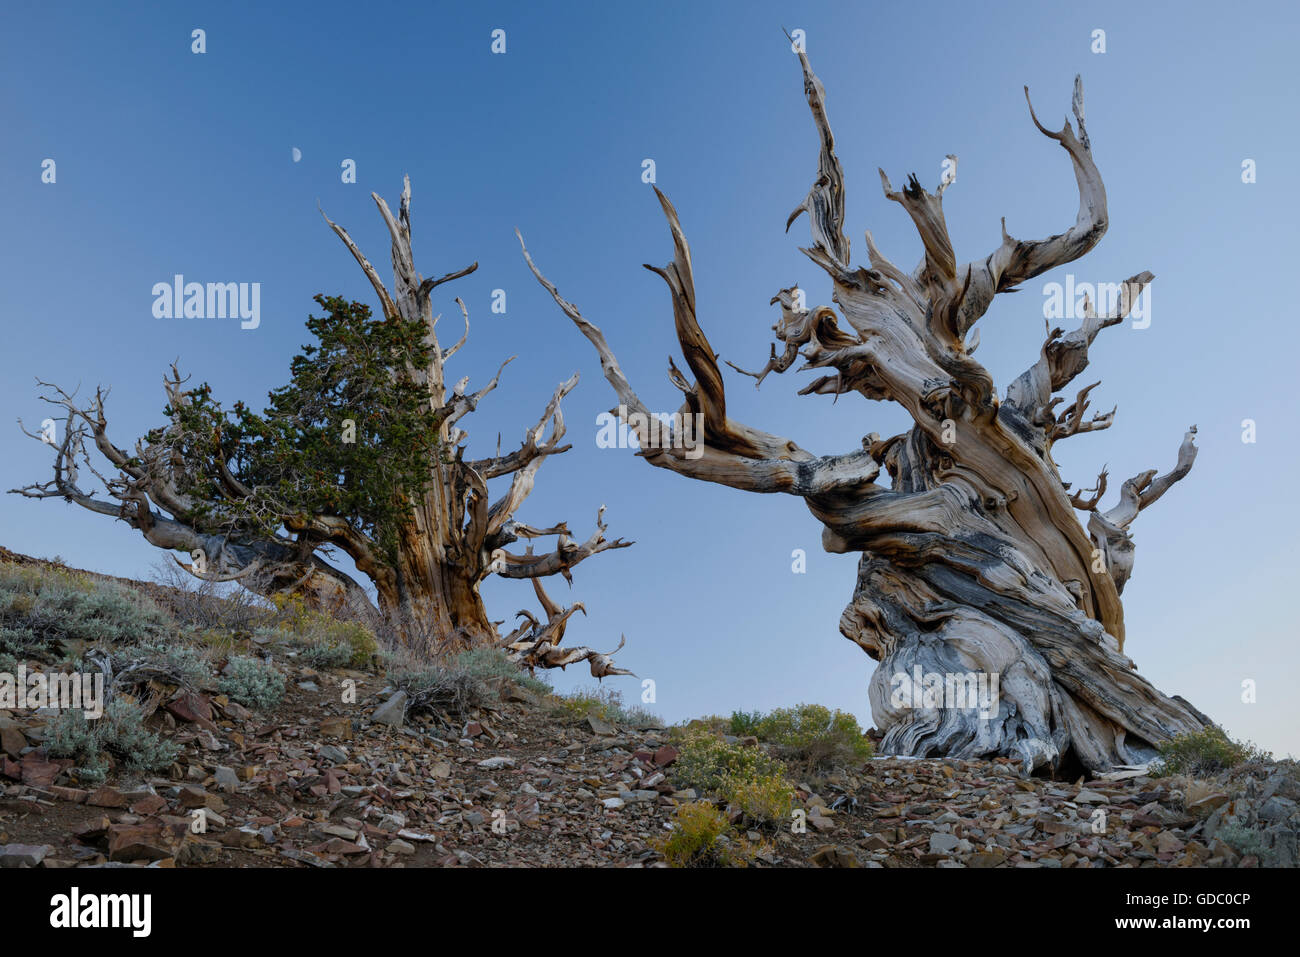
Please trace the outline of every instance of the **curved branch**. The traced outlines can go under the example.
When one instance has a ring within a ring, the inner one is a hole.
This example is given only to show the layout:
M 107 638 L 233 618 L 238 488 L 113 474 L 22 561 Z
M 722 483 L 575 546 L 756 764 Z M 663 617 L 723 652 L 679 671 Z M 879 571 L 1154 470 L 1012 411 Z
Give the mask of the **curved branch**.
M 326 222 L 344 243 L 366 275 L 379 298 L 385 318 L 392 318 L 399 315 L 397 308 L 378 272 L 361 251 L 344 228 L 330 219 L 318 204 L 318 208 Z
M 464 345 L 467 340 L 470 326 L 470 322 L 467 308 L 460 297 L 456 297 L 455 301 L 462 312 L 465 324 L 465 329 L 460 339 L 452 346 L 442 352 L 442 360 L 444 364 L 449 359 Z
M 1089 515 L 1088 530 L 1104 558 L 1106 568 L 1120 593 L 1131 575 L 1134 561 L 1134 546 L 1128 528 L 1141 511 L 1163 496 L 1173 485 L 1189 473 L 1197 454 L 1195 439 L 1197 430 L 1195 424 L 1189 428 L 1180 446 L 1175 467 L 1157 478 L 1155 469 L 1148 470 L 1126 481 L 1121 488 L 1119 503 L 1104 514 L 1095 510 Z
M 695 478 L 750 491 L 814 494 L 836 488 L 860 487 L 871 482 L 880 470 L 865 452 L 817 458 L 788 439 L 763 432 L 725 418 L 725 405 L 716 360 L 694 318 L 689 253 L 670 203 L 660 194 L 677 246 L 678 256 L 668 269 L 660 271 L 674 289 L 674 309 L 685 353 L 699 365 L 692 368 L 707 386 L 693 388 L 703 414 L 714 416 L 712 427 L 706 418 L 704 445 L 686 449 L 653 442 L 638 429 L 642 455 L 650 464 Z M 582 315 L 538 269 L 516 229 L 528 267 L 559 306 L 597 350 L 605 376 L 620 399 L 619 415 L 624 422 L 641 417 L 634 425 L 648 422 L 652 414 L 631 386 L 601 330 Z M 716 416 L 724 416 L 721 426 Z
M 1039 122 L 1030 100 L 1028 87 L 1024 87 L 1032 121 L 1042 134 L 1058 142 L 1069 154 L 1074 170 L 1079 193 L 1079 207 L 1075 223 L 1066 232 L 1039 241 L 1017 241 L 1007 234 L 1003 224 L 1003 243 L 988 259 L 988 269 L 994 279 L 994 292 L 1004 292 L 1057 266 L 1076 260 L 1094 247 L 1105 233 L 1108 225 L 1107 198 L 1101 175 L 1094 162 L 1084 122 L 1082 77 L 1075 75 L 1072 108 L 1078 127 L 1077 137 L 1067 118 L 1059 132 L 1051 132 Z
M 538 578 L 533 580 L 534 590 L 547 616 L 547 625 L 540 626 L 537 619 L 526 611 L 520 611 L 519 616 L 529 620 L 501 642 L 501 647 L 507 650 L 509 660 L 519 663 L 532 670 L 539 667 L 546 669 L 557 668 L 564 669 L 570 664 L 587 660 L 593 677 L 600 678 L 613 675 L 633 675 L 630 671 L 617 668 L 611 658 L 626 644 L 623 637 L 615 651 L 603 654 L 586 647 L 560 648 L 568 620 L 577 610 L 586 615 L 585 607 L 579 602 L 567 608 L 562 608 L 549 597 Z
M 1052 393 L 1061 389 L 1081 373 L 1089 364 L 1089 349 L 1101 330 L 1118 324 L 1127 318 L 1137 301 L 1154 277 L 1149 271 L 1144 271 L 1116 284 L 1104 286 L 1106 302 L 1104 312 L 1099 315 L 1090 297 L 1084 296 L 1083 323 L 1066 335 L 1059 327 L 1050 331 L 1041 349 L 1038 361 L 1018 377 L 1007 389 L 1006 403 L 1020 411 L 1029 421 L 1041 427 L 1049 425 L 1046 414 L 1050 408 Z
M 802 213 L 808 212 L 813 245 L 831 258 L 840 270 L 847 271 L 850 260 L 850 243 L 843 230 L 845 215 L 845 190 L 843 170 L 835 151 L 835 143 L 826 112 L 824 87 L 813 72 L 805 51 L 798 50 L 804 81 L 804 91 L 817 129 L 820 142 L 818 174 L 807 196 L 789 216 L 785 225 L 786 232 Z
M 540 459 L 569 450 L 572 446 L 559 444 L 566 431 L 560 405 L 561 401 L 578 383 L 580 376 L 576 373 L 558 386 L 536 424 L 526 432 L 519 448 L 505 456 L 498 455 L 491 458 L 471 461 L 467 465 L 487 479 L 518 472 L 531 466 L 534 472 L 540 463 Z M 547 421 L 552 421 L 551 436 L 545 441 L 541 440 Z
M 514 555 L 499 549 L 493 557 L 497 560 L 495 569 L 501 577 L 515 579 L 547 577 L 558 573 L 572 584 L 571 569 L 585 559 L 604 551 L 628 547 L 634 543 L 620 539 L 608 540 L 603 536 L 608 526 L 603 522 L 604 504 L 598 511 L 595 532 L 584 542 L 580 544 L 569 540 L 566 527 L 562 526 L 556 549 L 548 554 L 533 555 L 530 547 L 524 555 Z

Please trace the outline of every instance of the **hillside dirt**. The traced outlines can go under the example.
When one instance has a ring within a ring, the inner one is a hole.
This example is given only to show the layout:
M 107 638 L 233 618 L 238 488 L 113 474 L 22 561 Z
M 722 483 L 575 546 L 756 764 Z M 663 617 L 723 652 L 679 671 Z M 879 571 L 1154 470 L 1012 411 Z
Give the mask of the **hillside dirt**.
M 0 866 L 495 867 L 664 866 L 653 844 L 670 827 L 676 807 L 700 796 L 673 784 L 674 736 L 669 729 L 610 725 L 597 718 L 575 718 L 505 678 L 494 682 L 498 703 L 459 715 L 388 716 L 392 689 L 383 675 L 353 670 L 315 671 L 276 647 L 253 647 L 246 653 L 267 654 L 288 680 L 283 701 L 270 712 L 256 713 L 216 693 L 158 685 L 149 687 L 150 724 L 182 747 L 169 776 L 134 778 L 113 772 L 101 787 L 79 786 L 70 760 L 49 758 L 44 747 L 49 712 L 0 709 Z M 1293 766 L 1258 761 L 1212 780 L 1154 779 L 1136 770 L 1119 779 L 1060 781 L 1022 777 L 1012 761 L 874 759 L 799 784 L 796 820 L 775 834 L 750 830 L 736 809 L 725 809 L 759 849 L 753 867 L 1111 867 L 1295 865 L 1298 783 Z M 1245 853 L 1223 840 L 1219 830 L 1232 821 L 1246 821 L 1263 836 L 1258 852 Z M 34 561 L 0 550 L 0 560 Z

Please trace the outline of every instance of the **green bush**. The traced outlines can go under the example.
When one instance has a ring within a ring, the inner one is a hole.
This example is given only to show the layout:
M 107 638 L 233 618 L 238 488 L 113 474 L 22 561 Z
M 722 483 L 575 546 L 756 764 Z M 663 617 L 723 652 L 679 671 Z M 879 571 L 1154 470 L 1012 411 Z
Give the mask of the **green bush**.
M 696 802 L 679 807 L 670 832 L 655 842 L 656 849 L 662 854 L 666 863 L 672 867 L 719 867 L 746 866 L 752 854 L 752 847 L 742 838 L 733 832 L 725 816 L 708 802 Z
M 128 590 L 121 585 L 62 569 L 0 564 L 0 642 L 5 650 L 18 656 L 48 657 L 57 641 L 80 641 L 113 644 L 165 638 L 176 631 L 174 622 L 150 600 Z
M 725 787 L 733 787 L 742 782 L 758 782 L 766 778 L 783 777 L 785 772 L 784 764 L 761 747 L 729 744 L 708 728 L 687 728 L 681 740 L 678 757 L 672 768 L 673 781 L 681 788 L 692 787 L 708 793 L 721 793 Z
M 348 667 L 354 663 L 355 655 L 353 647 L 346 643 L 335 643 L 326 641 L 319 643 L 311 643 L 300 645 L 300 657 L 313 668 L 319 670 L 324 670 Z
M 5 626 L 0 625 L 0 659 L 14 663 L 15 668 L 20 661 L 30 658 L 44 658 L 48 650 L 30 629 Z M 12 667 L 3 670 L 12 671 Z
M 440 711 L 455 715 L 461 715 L 476 707 L 492 703 L 497 699 L 480 677 L 462 668 L 427 663 L 390 654 L 387 675 L 394 686 L 408 694 L 407 711 L 412 713 Z
M 1253 855 L 1261 859 L 1265 852 L 1261 832 L 1231 820 L 1218 829 L 1215 835 L 1243 855 Z
M 758 726 L 764 715 L 761 711 L 746 712 L 742 711 L 733 711 L 729 723 L 729 730 L 730 734 L 743 737 L 756 735 Z
M 481 679 L 502 678 L 510 681 L 538 695 L 550 695 L 554 689 L 546 682 L 528 673 L 509 660 L 505 652 L 497 648 L 485 647 L 478 647 L 460 653 L 454 660 L 454 667 L 467 672 Z
M 1254 855 L 1263 867 L 1271 868 L 1283 866 L 1281 857 L 1275 845 L 1268 842 L 1269 835 L 1258 829 L 1250 827 L 1236 820 L 1230 820 L 1217 830 L 1216 836 L 1244 856 Z
M 1200 731 L 1177 736 L 1157 747 L 1159 758 L 1152 764 L 1151 773 L 1156 776 L 1212 774 L 1254 760 L 1265 759 L 1271 756 L 1248 742 L 1232 741 L 1223 730 L 1216 726 L 1209 726 Z
M 779 829 L 791 819 L 794 802 L 794 787 L 786 776 L 774 773 L 748 778 L 724 776 L 718 792 L 727 802 L 739 808 L 751 824 L 771 830 Z
M 621 692 L 611 688 L 601 687 L 594 689 L 580 689 L 557 697 L 556 709 L 560 712 L 582 718 L 595 717 L 613 724 L 662 726 L 661 719 L 652 712 L 638 706 L 625 706 Z
M 285 688 L 285 679 L 274 667 L 251 657 L 238 656 L 230 659 L 228 673 L 219 680 L 218 689 L 235 701 L 245 706 L 264 710 L 272 707 L 282 699 Z
M 837 763 L 854 763 L 866 760 L 872 753 L 871 743 L 863 734 L 856 718 L 849 713 L 814 704 L 800 704 L 793 708 L 777 709 L 756 722 L 754 733 L 762 740 L 771 744 L 785 757 L 800 764 L 808 771 L 827 769 Z
M 197 647 L 177 642 L 165 643 L 153 641 L 147 641 L 133 647 L 115 649 L 112 654 L 114 671 L 120 676 L 125 674 L 129 678 L 136 674 L 139 679 L 136 684 L 155 678 L 176 684 L 196 688 L 209 687 L 214 676 L 212 665 L 207 656 Z
M 323 612 L 307 608 L 300 597 L 273 596 L 272 601 L 275 607 L 279 630 L 287 635 L 291 644 L 302 650 L 304 658 L 317 668 L 342 667 L 367 668 L 380 649 L 374 633 L 360 622 L 337 619 Z
M 164 771 L 170 767 L 179 751 L 177 746 L 144 726 L 142 711 L 123 697 L 110 701 L 99 720 L 87 720 L 80 709 L 61 711 L 47 727 L 48 752 L 51 756 L 71 758 L 77 762 L 78 779 L 89 784 L 101 783 L 106 776 L 108 767 L 106 756 L 111 754 L 125 770 L 143 773 Z

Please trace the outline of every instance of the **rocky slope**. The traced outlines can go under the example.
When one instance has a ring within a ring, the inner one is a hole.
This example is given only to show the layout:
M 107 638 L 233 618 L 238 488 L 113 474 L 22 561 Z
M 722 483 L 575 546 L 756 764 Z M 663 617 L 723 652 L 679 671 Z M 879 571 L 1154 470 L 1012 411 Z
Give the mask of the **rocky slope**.
M 565 713 L 555 700 L 505 678 L 491 678 L 493 703 L 461 712 L 406 715 L 384 675 L 347 669 L 314 670 L 284 648 L 245 639 L 250 650 L 270 659 L 286 679 L 286 694 L 275 708 L 257 713 L 221 695 L 153 681 L 143 690 L 150 723 L 182 748 L 167 776 L 133 778 L 114 771 L 101 787 L 78 786 L 72 761 L 48 756 L 49 710 L 0 710 L 0 867 L 143 866 L 308 867 L 511 866 L 663 866 L 656 846 L 680 805 L 702 797 L 673 783 L 677 736 L 670 728 L 618 725 Z M 873 758 L 799 784 L 796 819 L 776 833 L 755 831 L 733 807 L 726 812 L 758 849 L 753 866 L 974 867 L 1228 867 L 1295 866 L 1300 780 L 1295 763 L 1254 761 L 1208 779 L 1153 779 L 1140 771 L 1121 772 L 1107 780 L 1057 781 L 1022 777 L 1013 762 Z
M 289 693 L 273 714 L 256 715 L 222 697 L 177 691 L 162 706 L 163 721 L 183 748 L 172 779 L 115 780 L 94 790 L 67 785 L 70 761 L 48 759 L 42 750 L 44 714 L 1 712 L 0 865 L 80 866 L 109 863 L 163 866 L 648 866 L 659 862 L 652 841 L 668 827 L 677 803 L 697 797 L 671 783 L 676 751 L 663 729 L 610 726 L 598 719 L 566 720 L 547 712 L 533 694 L 502 681 L 500 707 L 478 710 L 451 732 L 435 718 L 416 718 L 397 726 L 372 720 L 389 691 L 377 675 L 346 671 L 320 673 L 288 663 Z M 977 867 L 1220 866 L 1294 865 L 1297 783 L 1286 767 L 1260 764 L 1217 782 L 1155 781 L 1140 775 L 1117 781 L 1059 782 L 1022 778 L 1010 763 L 877 758 L 801 789 L 798 798 L 806 813 L 806 833 L 777 833 L 754 861 L 757 866 Z M 1255 820 L 1263 843 L 1256 854 L 1243 854 L 1217 835 L 1225 819 Z M 354 680 L 358 704 L 343 704 L 339 690 Z

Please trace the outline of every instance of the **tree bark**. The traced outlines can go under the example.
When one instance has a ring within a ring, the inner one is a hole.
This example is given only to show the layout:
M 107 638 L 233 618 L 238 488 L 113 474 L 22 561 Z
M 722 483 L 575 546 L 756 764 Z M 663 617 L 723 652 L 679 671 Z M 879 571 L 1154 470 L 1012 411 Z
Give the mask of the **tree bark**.
M 681 411 L 704 416 L 704 449 L 688 459 L 672 441 L 655 446 L 642 435 L 642 457 L 656 467 L 748 491 L 799 495 L 824 528 L 823 545 L 831 553 L 860 553 L 856 594 L 841 616 L 840 630 L 879 663 L 868 690 L 884 753 L 917 756 L 1013 756 L 1027 769 L 1061 766 L 1073 758 L 1094 771 L 1149 760 L 1158 744 L 1209 722 L 1190 704 L 1155 690 L 1126 655 L 1121 591 L 1133 567 L 1129 522 L 1189 470 L 1195 456 L 1194 425 L 1184 440 L 1175 469 L 1157 479 L 1153 469 L 1125 483 L 1119 506 L 1103 513 L 1096 510 L 1105 489 L 1104 472 L 1091 496 L 1068 493 L 1050 453 L 1055 441 L 1110 426 L 1114 412 L 1085 419 L 1092 384 L 1058 415 L 1054 396 L 1088 365 L 1087 349 L 1100 330 L 1123 320 L 1152 276 L 1144 272 L 1123 283 L 1123 294 L 1099 315 L 1089 302 L 1080 330 L 1051 330 L 1038 361 L 999 398 L 991 376 L 972 356 L 980 338 L 973 327 L 998 294 L 1088 252 L 1107 228 L 1106 194 L 1084 125 L 1082 83 L 1076 78 L 1073 107 L 1077 126 L 1053 132 L 1032 121 L 1070 155 L 1081 197 L 1076 223 L 1066 232 L 1038 242 L 1004 238 L 993 254 L 959 265 L 945 223 L 941 199 L 951 180 L 928 193 L 912 175 L 901 192 L 880 172 L 884 195 L 904 207 L 923 242 L 924 259 L 910 274 L 896 267 L 865 234 L 869 266 L 850 267 L 842 171 L 826 112 L 824 88 L 800 51 L 805 90 L 821 144 L 817 179 L 786 225 L 808 213 L 813 243 L 802 251 L 828 274 L 836 306 L 803 307 L 798 288 L 782 289 L 770 300 L 783 311 L 766 366 L 750 375 L 757 384 L 805 359 L 802 369 L 829 369 L 799 393 L 836 397 L 850 393 L 903 406 L 915 423 L 907 433 L 883 440 L 873 432 L 849 455 L 817 456 L 784 439 L 729 419 L 718 361 L 697 320 L 691 253 L 674 207 L 656 188 L 674 242 L 674 259 L 658 273 L 670 287 L 677 335 L 694 383 L 672 366 L 669 376 L 686 397 Z M 647 413 L 602 333 L 540 273 L 525 248 L 524 255 L 535 276 L 597 350 L 606 377 L 628 413 Z M 978 701 L 948 696 L 947 685 L 969 677 L 986 683 Z M 942 681 L 944 697 L 926 697 L 932 676 Z M 1087 531 L 1075 516 L 1075 508 L 1092 512 Z M 883 467 L 891 487 L 876 483 Z
M 537 422 L 529 426 L 518 449 L 479 459 L 465 459 L 467 433 L 458 425 L 497 385 L 509 358 L 482 388 L 468 392 L 468 376 L 447 388 L 444 365 L 467 341 L 470 315 L 458 297 L 466 332 L 449 349 L 440 347 L 430 295 L 436 287 L 474 272 L 478 264 L 429 280 L 415 269 L 411 243 L 409 178 L 396 217 L 382 197 L 371 194 L 390 234 L 394 280 L 390 290 L 344 228 L 325 217 L 373 285 L 385 321 L 405 320 L 423 329 L 430 356 L 429 367 L 393 369 L 392 376 L 417 384 L 437 425 L 439 454 L 423 486 L 404 500 L 406 518 L 396 530 L 396 548 L 384 548 L 345 515 L 275 513 L 285 532 L 270 536 L 252 532 L 228 503 L 252 501 L 255 493 L 231 473 L 223 459 L 196 462 L 181 450 L 211 446 L 210 437 L 189 435 L 175 411 L 193 401 L 176 367 L 164 384 L 173 413 L 170 424 L 140 441 L 131 456 L 108 438 L 103 389 L 87 404 L 47 382 L 45 399 L 65 409 L 63 438 L 55 447 L 54 479 L 14 491 L 32 498 L 63 498 L 91 511 L 124 520 L 157 547 L 188 552 L 195 560 L 180 565 L 197 577 L 238 582 L 264 595 L 292 594 L 316 608 L 357 617 L 391 632 L 393 640 L 413 651 L 436 656 L 482 646 L 512 646 L 507 653 L 530 667 L 560 667 L 583 660 L 595 675 L 626 674 L 606 656 L 586 648 L 557 650 L 563 628 L 531 618 L 533 626 L 501 638 L 483 603 L 478 586 L 489 575 L 533 579 L 558 574 L 572 583 L 571 569 L 590 556 L 633 543 L 604 537 L 603 505 L 598 514 L 596 531 L 582 543 L 572 541 L 567 523 L 536 529 L 513 517 L 532 491 L 538 469 L 550 456 L 568 451 L 560 402 L 577 384 L 577 374 L 558 385 Z M 377 604 L 354 579 L 327 563 L 317 552 L 340 549 L 372 583 Z M 200 477 L 215 480 L 225 500 L 203 501 L 180 490 L 198 487 Z M 97 499 L 78 485 L 82 467 L 101 479 L 112 501 Z M 116 477 L 100 473 L 89 455 L 88 442 L 117 472 Z M 488 481 L 509 476 L 511 484 L 493 501 Z M 555 536 L 555 550 L 535 555 L 533 540 Z M 523 538 L 528 544 L 522 553 L 507 550 Z

